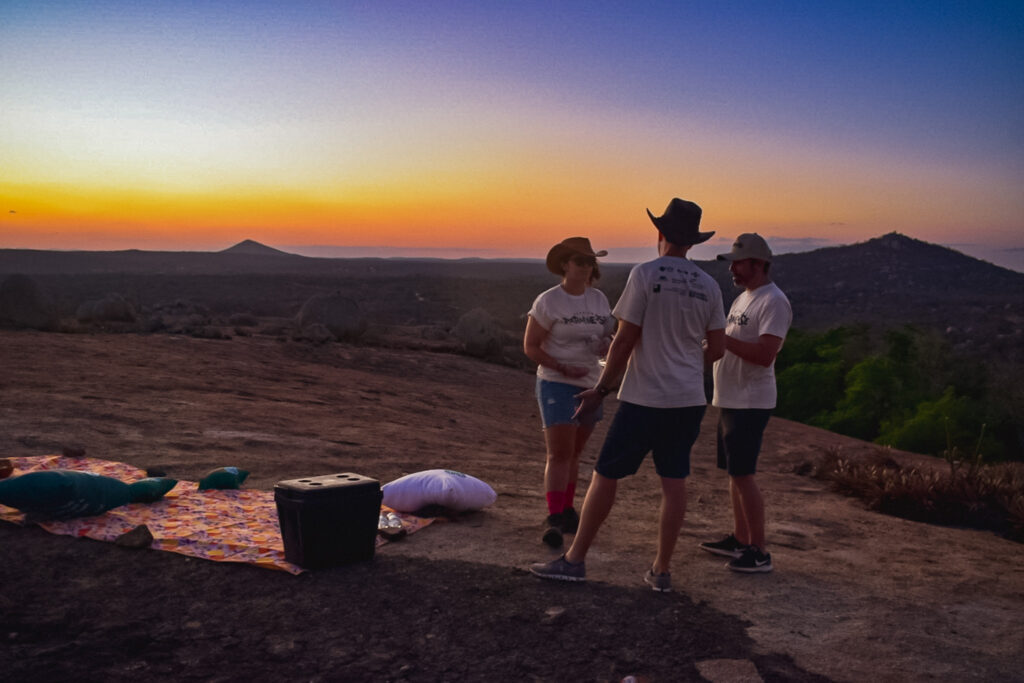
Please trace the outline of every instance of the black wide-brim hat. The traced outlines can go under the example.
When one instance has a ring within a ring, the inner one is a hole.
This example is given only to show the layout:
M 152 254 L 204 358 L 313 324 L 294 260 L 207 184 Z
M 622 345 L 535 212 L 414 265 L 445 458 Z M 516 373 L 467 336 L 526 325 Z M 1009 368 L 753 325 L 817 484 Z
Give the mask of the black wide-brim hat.
M 662 216 L 656 217 L 647 209 L 649 217 L 668 242 L 682 246 L 699 244 L 709 239 L 714 235 L 716 231 L 701 232 L 699 228 L 703 210 L 695 203 L 678 198 L 673 198 Z
M 560 276 L 564 275 L 562 268 L 562 263 L 573 255 L 579 254 L 594 258 L 607 256 L 607 250 L 594 251 L 588 238 L 582 237 L 570 237 L 553 246 L 549 251 L 545 261 L 549 271 Z

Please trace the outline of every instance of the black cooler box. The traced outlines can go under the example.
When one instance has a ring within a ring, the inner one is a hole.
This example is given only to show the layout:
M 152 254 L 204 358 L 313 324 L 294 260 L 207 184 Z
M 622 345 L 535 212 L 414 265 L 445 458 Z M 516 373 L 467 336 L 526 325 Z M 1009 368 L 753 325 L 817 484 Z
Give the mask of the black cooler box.
M 308 569 L 322 568 L 371 559 L 374 555 L 382 495 L 380 484 L 377 480 L 353 473 L 343 473 L 282 481 L 275 484 L 274 491 L 286 560 Z

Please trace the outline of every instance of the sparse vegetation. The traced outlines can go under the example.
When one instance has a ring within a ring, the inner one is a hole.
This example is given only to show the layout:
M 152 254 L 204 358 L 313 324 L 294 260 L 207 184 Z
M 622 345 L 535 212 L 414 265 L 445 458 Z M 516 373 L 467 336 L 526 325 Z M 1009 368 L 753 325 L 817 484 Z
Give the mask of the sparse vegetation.
M 817 461 L 801 465 L 796 471 L 830 482 L 835 491 L 864 500 L 870 509 L 907 519 L 940 525 L 965 527 L 994 531 L 1018 542 L 1024 542 L 1024 463 L 984 464 L 978 452 L 963 460 L 959 449 L 951 448 L 945 454 L 949 469 L 937 468 L 904 467 L 894 459 L 886 448 L 879 448 L 871 458 L 856 460 L 845 457 L 837 447 L 826 450 Z

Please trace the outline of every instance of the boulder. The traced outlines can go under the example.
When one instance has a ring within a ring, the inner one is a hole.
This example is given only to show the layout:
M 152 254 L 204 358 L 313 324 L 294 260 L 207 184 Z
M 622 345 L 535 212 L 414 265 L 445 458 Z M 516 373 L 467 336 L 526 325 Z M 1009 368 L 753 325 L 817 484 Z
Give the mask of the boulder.
M 297 341 L 308 341 L 317 344 L 324 344 L 335 340 L 334 336 L 326 326 L 320 323 L 313 323 L 308 325 L 301 327 L 293 337 Z
M 340 340 L 353 341 L 359 338 L 366 332 L 368 325 L 367 318 L 360 309 L 356 301 L 339 293 L 315 295 L 304 303 L 297 317 L 297 323 L 300 329 L 304 330 L 309 327 L 318 324 L 323 326 L 335 337 Z
M 76 319 L 80 322 L 135 322 L 137 317 L 133 305 L 122 296 L 118 294 L 109 294 L 102 299 L 86 301 L 79 306 L 76 312 Z
M 504 331 L 487 311 L 481 308 L 475 308 L 462 315 L 451 332 L 461 342 L 467 354 L 483 358 L 501 355 L 505 335 Z
M 54 302 L 38 285 L 35 281 L 26 275 L 15 274 L 6 278 L 0 285 L 0 325 L 18 328 L 29 328 L 43 330 L 52 330 L 58 328 L 59 318 Z
M 432 325 L 421 327 L 420 334 L 421 338 L 431 341 L 444 341 L 448 339 L 449 335 L 447 331 L 441 327 Z

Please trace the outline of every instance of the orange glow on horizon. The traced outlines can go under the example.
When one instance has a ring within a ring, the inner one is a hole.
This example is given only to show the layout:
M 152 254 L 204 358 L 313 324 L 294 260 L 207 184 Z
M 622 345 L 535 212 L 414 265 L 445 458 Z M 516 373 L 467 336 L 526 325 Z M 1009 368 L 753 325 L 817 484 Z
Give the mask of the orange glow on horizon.
M 544 251 L 554 242 L 570 235 L 586 235 L 600 248 L 633 247 L 653 243 L 655 236 L 644 209 L 660 214 L 673 194 L 671 186 L 644 188 L 632 177 L 597 181 L 594 168 L 568 180 L 531 177 L 518 185 L 508 171 L 483 172 L 460 184 L 455 177 L 401 178 L 390 184 L 312 189 L 244 186 L 224 187 L 204 192 L 113 188 L 62 184 L 0 183 L 0 248 L 218 250 L 248 238 L 273 245 L 341 246 L 480 249 L 530 254 Z M 829 187 L 811 193 L 793 183 L 751 183 L 750 189 L 738 195 L 734 186 L 695 178 L 675 181 L 694 190 L 690 196 L 704 207 L 703 228 L 727 236 L 749 231 L 777 237 L 818 237 L 847 243 L 861 241 L 895 230 L 930 241 L 962 240 L 961 226 L 949 224 L 950 199 L 922 207 L 913 194 L 875 192 L 872 204 L 859 199 L 864 195 Z M 1015 234 L 1010 216 L 1005 218 L 1008 243 Z

